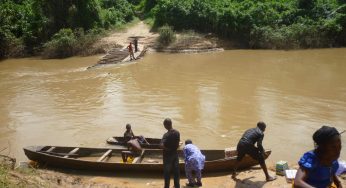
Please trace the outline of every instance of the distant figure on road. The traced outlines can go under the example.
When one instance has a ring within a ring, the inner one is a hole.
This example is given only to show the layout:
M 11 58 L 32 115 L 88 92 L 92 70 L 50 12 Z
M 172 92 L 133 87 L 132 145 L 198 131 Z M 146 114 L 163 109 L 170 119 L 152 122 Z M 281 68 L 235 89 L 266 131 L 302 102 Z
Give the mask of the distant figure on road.
M 179 163 L 179 159 L 177 150 L 179 146 L 180 140 L 180 133 L 172 127 L 172 123 L 171 119 L 167 118 L 166 118 L 163 123 L 164 127 L 168 130 L 167 131 L 163 136 L 160 146 L 163 150 L 163 154 L 164 176 L 164 188 L 170 188 L 170 175 L 172 170 L 173 170 L 174 176 L 174 188 L 180 188 L 180 180 Z
M 136 52 L 138 52 L 138 41 L 137 36 L 134 40 L 135 53 Z
M 198 147 L 197 147 L 191 143 L 193 142 L 189 139 L 188 138 L 185 142 L 185 146 L 183 150 L 184 155 L 185 167 L 186 176 L 189 182 L 185 185 L 190 187 L 197 186 L 202 186 L 201 177 L 201 171 L 204 167 L 205 157 L 201 152 Z M 193 171 L 197 180 L 196 182 L 193 176 Z
M 315 187 L 318 188 L 323 188 L 330 187 L 334 183 L 337 188 L 341 188 L 342 186 L 340 181 L 335 174 L 337 172 L 339 165 L 338 160 L 342 146 L 341 145 L 341 137 L 339 133 L 336 128 L 327 126 L 323 126 L 313 134 L 313 139 L 315 143 L 315 149 L 311 151 L 305 153 L 298 162 L 300 167 L 297 172 L 294 182 L 294 187 L 305 188 Z
M 248 154 L 252 158 L 258 161 L 261 167 L 264 172 L 266 177 L 266 181 L 272 181 L 276 179 L 276 177 L 270 176 L 267 169 L 264 158 L 265 158 L 265 151 L 262 145 L 262 143 L 264 136 L 264 132 L 266 128 L 266 124 L 265 123 L 261 121 L 257 123 L 257 127 L 249 129 L 244 133 L 242 137 L 239 141 L 237 147 L 238 156 L 237 157 L 237 163 L 234 169 L 234 171 L 232 175 L 232 179 L 236 177 L 236 173 L 239 163 L 246 154 Z M 257 143 L 257 147 L 254 146 L 255 143 Z
M 134 56 L 133 47 L 132 46 L 132 42 L 130 42 L 130 43 L 127 47 L 127 48 L 129 51 L 130 56 L 130 60 L 136 59 Z

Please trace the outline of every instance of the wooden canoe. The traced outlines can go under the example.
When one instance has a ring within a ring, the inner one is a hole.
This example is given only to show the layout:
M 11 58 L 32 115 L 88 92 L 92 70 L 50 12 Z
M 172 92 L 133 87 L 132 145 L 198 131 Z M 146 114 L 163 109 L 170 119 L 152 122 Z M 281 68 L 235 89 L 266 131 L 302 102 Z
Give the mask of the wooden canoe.
M 157 138 L 144 138 L 149 142 L 147 143 L 140 143 L 141 147 L 143 148 L 156 149 L 160 149 L 160 145 L 161 139 Z M 124 137 L 118 137 L 114 136 L 116 137 L 112 137 L 106 140 L 107 143 L 113 145 L 118 145 L 125 146 L 128 144 L 125 141 Z
M 84 148 L 49 146 L 30 146 L 24 148 L 25 154 L 29 159 L 45 165 L 68 168 L 71 169 L 94 170 L 101 171 L 119 171 L 154 172 L 163 172 L 162 154 L 162 150 L 147 149 L 143 150 L 141 156 L 135 158 L 130 164 L 122 162 L 121 153 L 124 149 L 96 148 Z M 205 166 L 203 172 L 233 171 L 236 161 L 236 150 L 226 159 L 224 150 L 203 150 L 201 151 L 206 157 Z M 245 156 L 241 162 L 240 161 L 239 169 L 251 167 L 259 163 L 248 156 Z M 182 150 L 179 150 L 180 171 L 184 171 L 184 160 Z M 270 150 L 265 151 L 268 157 L 271 153 Z

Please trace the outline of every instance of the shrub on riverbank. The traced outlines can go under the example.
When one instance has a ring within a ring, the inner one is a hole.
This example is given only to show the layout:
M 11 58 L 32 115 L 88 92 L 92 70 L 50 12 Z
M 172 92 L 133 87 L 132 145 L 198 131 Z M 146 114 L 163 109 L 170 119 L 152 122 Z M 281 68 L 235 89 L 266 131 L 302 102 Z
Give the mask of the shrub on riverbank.
M 321 47 L 346 46 L 345 34 L 346 26 L 345 22 L 346 10 L 346 4 L 344 0 L 311 0 L 307 1 L 303 0 L 268 0 L 264 1 L 242 0 L 217 0 L 213 1 L 205 0 L 158 0 L 154 1 L 146 0 L 144 2 L 155 3 L 146 15 L 151 16 L 156 20 L 154 26 L 158 27 L 167 24 L 173 26 L 176 30 L 191 29 L 203 32 L 213 32 L 219 35 L 230 39 L 247 43 L 247 46 L 253 48 L 308 48 Z
M 158 41 L 159 39 L 160 44 L 166 46 L 175 40 L 176 38 L 175 34 L 172 28 L 173 27 L 171 27 L 167 25 L 164 26 L 163 26 L 158 30 L 159 32 L 159 36 Z
M 74 47 L 77 43 L 76 37 L 71 29 L 62 29 L 52 37 L 52 39 L 43 46 L 44 50 L 42 55 L 45 57 L 50 58 L 59 58 L 72 56 L 72 53 L 73 55 L 75 50 Z
M 0 187 L 9 187 L 10 185 L 10 183 L 8 179 L 8 168 L 6 168 L 2 165 L 0 165 Z
M 91 47 L 105 32 L 103 29 L 95 29 L 89 30 L 86 34 L 82 28 L 80 28 L 73 31 L 70 29 L 62 29 L 57 33 L 53 36 L 51 40 L 44 44 L 43 49 L 42 56 L 46 58 L 62 58 L 69 57 L 73 55 L 86 55 L 95 54 L 94 50 L 98 50 Z
M 14 36 L 9 32 L 2 31 L 0 28 L 0 58 L 3 57 L 20 57 L 26 54 L 25 49 L 25 47 L 22 40 L 19 38 L 17 38 Z

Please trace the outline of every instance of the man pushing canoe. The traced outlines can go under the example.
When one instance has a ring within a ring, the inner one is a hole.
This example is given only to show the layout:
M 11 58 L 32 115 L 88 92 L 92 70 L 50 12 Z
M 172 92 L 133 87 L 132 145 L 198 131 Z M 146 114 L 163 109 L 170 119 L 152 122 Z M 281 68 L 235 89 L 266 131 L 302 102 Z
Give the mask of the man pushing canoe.
M 248 129 L 242 136 L 238 143 L 237 148 L 238 155 L 237 158 L 237 163 L 234 169 L 234 171 L 231 178 L 235 178 L 237 174 L 236 173 L 239 163 L 247 153 L 250 157 L 258 161 L 265 174 L 266 178 L 266 181 L 272 181 L 276 179 L 276 177 L 274 176 L 270 176 L 268 172 L 267 167 L 265 163 L 265 151 L 262 145 L 262 143 L 264 136 L 264 132 L 266 128 L 266 124 L 261 121 L 257 123 L 257 127 L 255 128 Z M 253 145 L 257 142 L 257 147 Z

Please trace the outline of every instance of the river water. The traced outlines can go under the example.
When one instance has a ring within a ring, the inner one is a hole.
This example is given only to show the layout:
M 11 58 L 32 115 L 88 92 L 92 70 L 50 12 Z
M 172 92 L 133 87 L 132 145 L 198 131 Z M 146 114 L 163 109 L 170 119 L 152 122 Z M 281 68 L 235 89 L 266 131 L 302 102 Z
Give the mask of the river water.
M 346 48 L 336 49 L 284 51 L 260 50 L 234 50 L 221 52 L 198 54 L 173 54 L 157 53 L 149 54 L 137 62 L 119 65 L 111 65 L 88 69 L 86 68 L 96 63 L 100 56 L 70 58 L 61 60 L 43 60 L 35 58 L 13 59 L 0 61 L 0 149 L 9 148 L 1 154 L 10 154 L 20 161 L 27 160 L 21 148 L 28 145 L 48 145 L 102 147 L 107 146 L 104 141 L 109 137 L 123 134 L 126 123 L 131 123 L 135 134 L 139 134 L 149 137 L 161 137 L 165 130 L 162 124 L 163 118 L 170 117 L 173 121 L 173 126 L 180 131 L 182 140 L 190 138 L 199 147 L 205 149 L 222 149 L 236 145 L 240 137 L 245 130 L 256 126 L 257 122 L 261 120 L 267 123 L 263 146 L 273 150 L 270 161 L 286 160 L 294 164 L 304 152 L 313 149 L 312 133 L 324 124 L 335 126 L 340 131 L 346 129 Z M 346 152 L 343 148 L 341 158 L 346 159 Z M 346 142 L 346 139 L 343 135 L 343 146 Z

